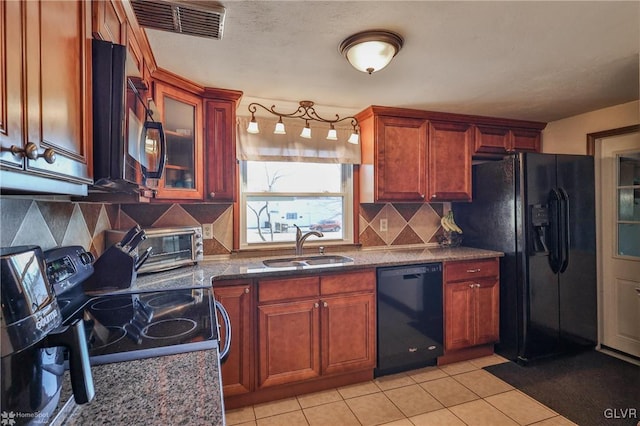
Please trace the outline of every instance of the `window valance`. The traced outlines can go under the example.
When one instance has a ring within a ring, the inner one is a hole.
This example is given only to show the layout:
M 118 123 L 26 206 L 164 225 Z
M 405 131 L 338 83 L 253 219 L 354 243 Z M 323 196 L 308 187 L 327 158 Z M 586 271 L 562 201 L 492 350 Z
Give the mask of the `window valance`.
M 237 117 L 237 156 L 238 160 L 269 161 L 316 162 L 325 163 L 361 164 L 361 150 L 360 145 L 355 145 L 347 142 L 352 131 L 352 127 L 336 127 L 338 140 L 327 140 L 326 136 L 330 127 L 311 124 L 312 134 L 311 139 L 300 138 L 300 134 L 304 126 L 304 122 L 297 120 L 285 120 L 286 134 L 282 135 L 272 134 L 277 120 L 275 119 L 255 117 L 260 129 L 260 134 L 252 134 L 247 132 L 247 127 L 251 117 Z

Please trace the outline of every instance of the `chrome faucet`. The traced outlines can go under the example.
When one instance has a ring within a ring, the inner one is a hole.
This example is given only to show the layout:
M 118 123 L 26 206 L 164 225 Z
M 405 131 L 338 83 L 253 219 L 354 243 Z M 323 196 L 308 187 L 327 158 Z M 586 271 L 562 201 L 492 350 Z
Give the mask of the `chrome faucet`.
M 318 237 L 323 237 L 323 233 L 318 231 L 310 231 L 304 234 L 304 236 L 302 232 L 298 226 L 294 224 L 296 231 L 296 247 L 295 252 L 296 256 L 303 255 L 303 245 L 305 241 L 309 236 L 314 235 Z

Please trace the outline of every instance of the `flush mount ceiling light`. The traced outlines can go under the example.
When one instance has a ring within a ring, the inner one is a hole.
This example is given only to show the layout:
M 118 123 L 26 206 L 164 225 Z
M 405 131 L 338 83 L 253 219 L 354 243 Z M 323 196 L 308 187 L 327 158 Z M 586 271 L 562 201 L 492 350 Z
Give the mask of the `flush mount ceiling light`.
M 353 35 L 344 40 L 339 47 L 341 54 L 343 54 L 352 66 L 360 71 L 370 74 L 386 67 L 403 46 L 403 38 L 399 35 L 390 31 L 380 30 L 370 30 L 361 32 Z
M 358 123 L 356 118 L 352 116 L 341 118 L 337 113 L 335 120 L 327 119 L 319 116 L 313 107 L 315 102 L 309 101 L 300 101 L 298 109 L 291 113 L 280 113 L 275 110 L 275 104 L 268 108 L 258 103 L 250 103 L 248 109 L 251 114 L 251 120 L 247 128 L 248 133 L 256 134 L 260 132 L 255 116 L 258 107 L 259 107 L 270 113 L 279 117 L 279 121 L 276 124 L 273 134 L 286 134 L 285 126 L 282 120 L 283 117 L 288 118 L 297 118 L 305 121 L 305 126 L 299 136 L 307 139 L 311 138 L 311 129 L 309 126 L 309 121 L 316 121 L 329 124 L 330 126 L 326 139 L 331 140 L 337 140 L 337 132 L 335 128 L 335 124 L 343 121 L 351 120 L 352 133 L 348 140 L 349 143 L 355 144 L 359 144 Z

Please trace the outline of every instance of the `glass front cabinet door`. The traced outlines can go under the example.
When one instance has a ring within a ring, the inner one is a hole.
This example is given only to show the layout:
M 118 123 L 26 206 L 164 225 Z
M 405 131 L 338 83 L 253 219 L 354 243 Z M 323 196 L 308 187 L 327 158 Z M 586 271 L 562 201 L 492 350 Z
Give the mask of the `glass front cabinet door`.
M 202 99 L 195 95 L 162 83 L 156 82 L 155 86 L 156 94 L 155 98 L 164 128 L 167 148 L 166 155 L 165 169 L 157 188 L 156 199 L 203 199 L 204 186 L 202 104 Z

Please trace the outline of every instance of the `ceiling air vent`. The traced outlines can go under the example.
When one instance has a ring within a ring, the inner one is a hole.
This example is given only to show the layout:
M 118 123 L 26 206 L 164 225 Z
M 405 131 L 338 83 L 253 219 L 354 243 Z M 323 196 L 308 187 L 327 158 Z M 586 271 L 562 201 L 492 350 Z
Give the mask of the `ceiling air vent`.
M 222 39 L 225 13 L 225 8 L 214 4 L 208 1 L 175 1 L 171 2 L 160 0 L 131 0 L 139 25 L 144 27 L 189 35 L 218 39 Z

